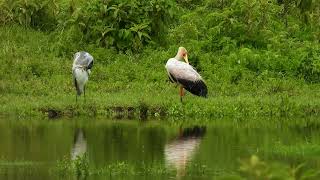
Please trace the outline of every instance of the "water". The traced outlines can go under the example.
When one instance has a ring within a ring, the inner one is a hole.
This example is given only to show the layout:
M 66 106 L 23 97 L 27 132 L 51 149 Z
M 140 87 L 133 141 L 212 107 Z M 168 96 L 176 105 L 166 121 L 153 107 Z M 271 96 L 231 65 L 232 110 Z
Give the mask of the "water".
M 277 161 L 294 166 L 306 161 L 316 168 L 320 168 L 320 159 L 316 155 L 320 148 L 317 144 L 320 144 L 320 133 L 318 126 L 305 124 L 301 125 L 289 125 L 278 123 L 269 126 L 263 125 L 249 125 L 245 122 L 235 122 L 227 119 L 228 123 L 223 123 L 224 120 L 214 121 L 214 123 L 198 124 L 174 124 L 164 121 L 156 121 L 140 122 L 136 120 L 125 121 L 107 120 L 102 119 L 96 120 L 91 119 L 50 121 L 46 120 L 11 120 L 1 119 L 0 124 L 0 179 L 18 180 L 23 179 L 66 179 L 65 175 L 59 176 L 54 170 L 58 161 L 65 159 L 74 159 L 78 156 L 87 155 L 90 169 L 94 172 L 86 179 L 201 179 L 210 179 L 238 173 L 240 159 L 248 158 L 254 154 L 267 161 Z M 95 172 L 104 167 L 122 165 L 122 169 L 130 169 L 137 172 L 117 174 L 116 178 L 108 173 L 100 174 Z M 164 169 L 173 171 L 169 173 L 159 172 Z M 151 171 L 141 167 L 154 167 Z M 71 180 L 77 177 L 69 174 Z

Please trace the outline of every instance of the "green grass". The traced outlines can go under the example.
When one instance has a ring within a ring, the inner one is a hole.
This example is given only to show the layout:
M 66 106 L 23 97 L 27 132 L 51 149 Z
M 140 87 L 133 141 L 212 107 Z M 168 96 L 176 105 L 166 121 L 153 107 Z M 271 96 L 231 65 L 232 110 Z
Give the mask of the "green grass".
M 251 4 L 244 0 L 234 1 L 215 1 L 205 0 L 201 1 L 185 0 L 150 1 L 152 5 L 134 2 L 125 7 L 121 7 L 114 1 L 103 2 L 120 8 L 135 8 L 139 5 L 142 15 L 133 14 L 126 16 L 120 13 L 106 14 L 96 7 L 104 3 L 97 1 L 86 2 L 82 0 L 68 1 L 63 0 L 51 1 L 45 5 L 36 0 L 14 4 L 6 0 L 1 0 L 0 34 L 0 94 L 1 98 L 0 115 L 7 115 L 19 117 L 34 116 L 109 116 L 121 118 L 136 117 L 144 118 L 183 117 L 215 118 L 228 117 L 234 118 L 243 117 L 299 117 L 318 116 L 320 111 L 319 92 L 320 72 L 319 63 L 320 55 L 318 17 L 320 13 L 318 4 L 314 2 L 306 6 L 298 2 L 287 4 L 276 1 L 258 1 Z M 179 46 L 185 46 L 189 53 L 190 63 L 198 70 L 205 80 L 209 91 L 207 100 L 187 94 L 183 103 L 179 103 L 178 88 L 169 83 L 164 66 L 167 60 L 175 55 Z M 82 98 L 76 103 L 71 71 L 73 53 L 83 50 L 87 51 L 93 55 L 95 62 L 87 87 L 87 98 L 85 103 Z M 132 24 L 139 25 L 146 20 L 151 23 L 140 31 L 150 35 L 150 41 L 145 37 L 137 41 L 139 34 L 130 30 Z M 117 28 L 113 33 L 103 36 L 107 24 Z M 32 18 L 30 22 L 22 22 L 20 16 Z M 133 33 L 128 40 L 123 37 L 123 32 Z M 153 12 L 159 16 L 146 16 L 144 12 Z M 106 17 L 113 21 L 101 23 Z M 110 45 L 112 38 L 120 41 Z M 27 7 L 25 12 L 16 9 Z M 163 22 L 160 28 L 154 23 Z M 282 12 L 287 8 L 289 12 Z M 268 12 L 261 15 L 261 11 Z
M 147 48 L 144 53 L 133 55 L 118 54 L 110 50 L 93 48 L 86 50 L 92 53 L 96 60 L 93 71 L 87 86 L 87 99 L 80 98 L 78 103 L 75 102 L 75 91 L 73 85 L 71 72 L 72 60 L 72 55 L 65 57 L 59 57 L 52 50 L 52 40 L 49 34 L 17 26 L 1 26 L 0 31 L 1 38 L 0 45 L 4 48 L 0 49 L 1 61 L 0 93 L 3 104 L 0 108 L 0 114 L 16 116 L 41 116 L 51 110 L 58 112 L 63 116 L 74 116 L 78 115 L 95 116 L 114 116 L 116 107 L 127 108 L 133 108 L 134 116 L 138 117 L 142 106 L 148 110 L 148 115 L 155 117 L 165 116 L 176 117 L 190 116 L 195 117 L 236 117 L 243 116 L 258 117 L 262 116 L 273 117 L 301 117 L 319 115 L 320 109 L 319 95 L 317 91 L 319 84 L 309 85 L 300 80 L 289 78 L 280 79 L 261 76 L 241 81 L 237 84 L 222 81 L 224 77 L 207 78 L 207 72 L 202 73 L 207 83 L 209 91 L 207 99 L 196 97 L 188 93 L 184 99 L 184 103 L 179 103 L 178 88 L 168 82 L 164 65 L 167 59 L 175 55 L 176 47 L 168 50 L 154 50 Z M 252 76 L 249 73 L 248 78 Z

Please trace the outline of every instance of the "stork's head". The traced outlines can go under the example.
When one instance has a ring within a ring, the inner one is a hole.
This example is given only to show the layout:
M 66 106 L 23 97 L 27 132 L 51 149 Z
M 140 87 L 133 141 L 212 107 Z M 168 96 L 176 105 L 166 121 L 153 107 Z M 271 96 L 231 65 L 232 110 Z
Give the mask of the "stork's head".
M 187 64 L 189 64 L 188 59 L 188 55 L 186 54 L 188 54 L 187 50 L 183 47 L 179 47 L 178 52 L 176 56 L 176 58 L 180 60 L 184 59 Z

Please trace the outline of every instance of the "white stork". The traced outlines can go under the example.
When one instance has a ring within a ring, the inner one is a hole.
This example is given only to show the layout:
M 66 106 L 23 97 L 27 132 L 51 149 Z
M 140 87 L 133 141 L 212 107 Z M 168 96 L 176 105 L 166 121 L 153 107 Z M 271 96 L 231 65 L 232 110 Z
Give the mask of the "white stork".
M 76 90 L 76 98 L 82 94 L 83 91 L 84 95 L 84 99 L 85 97 L 85 86 L 88 80 L 89 74 L 91 73 L 91 69 L 93 66 L 93 57 L 87 52 L 82 51 L 74 54 L 74 60 L 72 69 L 73 79 Z
M 176 83 L 181 86 L 180 87 L 180 99 L 182 103 L 182 98 L 184 95 L 184 90 L 182 89 L 185 89 L 193 94 L 198 96 L 207 97 L 207 87 L 201 76 L 199 74 L 190 64 L 189 66 L 187 51 L 184 47 L 179 47 L 178 51 L 175 57 L 168 60 L 165 66 L 166 69 L 170 80 L 171 82 Z

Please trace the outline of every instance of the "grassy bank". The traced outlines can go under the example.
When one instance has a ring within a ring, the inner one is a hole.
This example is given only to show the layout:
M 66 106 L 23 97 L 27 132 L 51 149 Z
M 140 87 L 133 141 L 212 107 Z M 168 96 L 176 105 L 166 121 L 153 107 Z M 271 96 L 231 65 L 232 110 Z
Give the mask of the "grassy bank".
M 89 116 L 140 117 L 206 117 L 210 118 L 247 116 L 257 117 L 262 116 L 271 117 L 295 117 L 318 116 L 320 111 L 319 92 L 320 73 L 319 62 L 320 56 L 318 16 L 320 12 L 317 2 L 305 5 L 298 1 L 287 4 L 280 1 L 255 1 L 251 4 L 246 1 L 213 1 L 209 0 L 199 1 L 153 1 L 149 4 L 133 2 L 125 6 L 116 2 L 91 1 L 87 3 L 80 1 L 45 1 L 49 4 L 34 0 L 34 4 L 10 3 L 5 0 L 0 2 L 3 7 L 0 31 L 1 60 L 0 73 L 0 94 L 2 103 L 0 114 L 16 116 L 37 116 L 48 115 L 52 117 L 85 115 Z M 175 55 L 179 46 L 185 46 L 189 51 L 190 62 L 202 75 L 208 86 L 209 92 L 207 100 L 187 94 L 183 103 L 179 103 L 178 88 L 169 83 L 164 66 L 167 60 Z M 76 104 L 71 72 L 72 54 L 81 50 L 88 51 L 95 57 L 95 64 L 87 88 L 87 97 L 86 102 L 82 99 Z M 112 14 L 115 8 L 129 12 L 125 14 Z M 104 5 L 112 9 L 98 9 L 102 3 L 112 3 Z M 24 14 L 17 9 L 28 8 Z M 261 15 L 260 11 L 267 11 L 268 15 Z M 139 11 L 128 11 L 138 7 Z M 147 11 L 155 16 L 146 15 Z M 108 30 L 103 27 L 114 27 Z M 34 8 L 35 3 L 38 7 Z
M 263 75 L 247 80 L 243 80 L 236 84 L 229 83 L 218 76 L 212 79 L 204 77 L 208 85 L 209 94 L 207 99 L 195 97 L 187 93 L 183 103 L 179 103 L 178 88 L 168 82 L 164 65 L 167 59 L 175 54 L 176 48 L 165 50 L 159 49 L 155 50 L 147 49 L 143 54 L 131 55 L 120 54 L 104 49 L 88 49 L 97 60 L 87 87 L 87 98 L 85 103 L 83 98 L 76 104 L 71 72 L 72 57 L 57 57 L 50 49 L 52 41 L 49 34 L 17 26 L 6 26 L 0 28 L 1 39 L 0 43 L 2 47 L 1 54 L 2 59 L 0 92 L 3 104 L 0 108 L 0 113 L 21 116 L 47 114 L 51 110 L 62 116 L 89 115 L 89 116 L 104 115 L 112 116 L 118 114 L 126 116 L 131 113 L 139 117 L 141 112 L 153 116 L 167 116 L 218 117 L 257 116 L 302 116 L 319 115 L 320 105 L 317 92 L 318 84 L 307 84 L 302 80 L 291 78 L 271 78 Z M 105 59 L 101 59 L 98 53 L 103 53 Z

